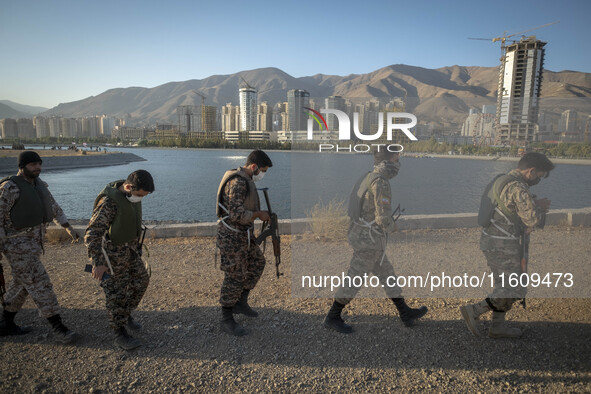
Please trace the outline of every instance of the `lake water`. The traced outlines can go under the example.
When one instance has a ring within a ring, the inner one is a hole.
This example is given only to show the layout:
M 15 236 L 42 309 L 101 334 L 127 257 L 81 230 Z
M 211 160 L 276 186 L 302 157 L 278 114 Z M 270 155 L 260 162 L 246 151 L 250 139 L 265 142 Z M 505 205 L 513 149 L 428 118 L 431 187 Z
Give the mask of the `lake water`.
M 118 166 L 52 171 L 45 171 L 41 176 L 49 185 L 51 191 L 70 219 L 90 219 L 94 198 L 107 183 L 124 178 L 135 169 L 145 169 L 154 176 L 156 191 L 143 200 L 145 220 L 202 221 L 215 221 L 215 199 L 219 181 L 226 170 L 243 165 L 250 150 L 238 150 L 141 149 L 116 149 L 137 154 L 148 161 Z M 516 162 L 438 158 L 405 158 L 401 159 L 402 165 L 399 175 L 392 180 L 393 202 L 406 209 L 405 214 L 435 214 L 469 212 L 477 212 L 481 193 L 487 183 L 497 174 L 509 171 L 516 166 Z M 372 156 L 359 154 L 323 154 L 308 152 L 273 151 L 268 153 L 274 164 L 258 187 L 269 187 L 272 207 L 281 218 L 305 217 L 305 212 L 319 201 L 346 200 L 358 176 L 371 169 Z M 534 194 L 552 199 L 552 209 L 591 207 L 591 165 L 557 165 L 551 176 L 532 188 Z

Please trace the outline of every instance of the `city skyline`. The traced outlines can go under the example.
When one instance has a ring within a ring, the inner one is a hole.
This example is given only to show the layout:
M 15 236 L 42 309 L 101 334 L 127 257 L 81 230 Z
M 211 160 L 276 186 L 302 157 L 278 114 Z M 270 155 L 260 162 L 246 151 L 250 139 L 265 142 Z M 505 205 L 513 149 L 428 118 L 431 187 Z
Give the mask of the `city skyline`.
M 253 5 L 231 1 L 222 9 L 214 4 L 177 1 L 167 3 L 144 1 L 85 3 L 66 1 L 50 3 L 24 0 L 20 2 L 2 2 L 0 17 L 1 50 L 7 55 L 0 74 L 0 98 L 23 104 L 51 107 L 97 95 L 109 89 L 129 86 L 152 87 L 170 82 L 205 78 L 209 76 L 265 67 L 278 67 L 296 78 L 320 73 L 330 75 L 360 74 L 393 64 L 405 64 L 428 68 L 438 68 L 452 65 L 493 67 L 499 65 L 500 45 L 491 42 L 468 40 L 468 36 L 490 38 L 518 32 L 558 20 L 559 24 L 532 31 L 540 40 L 548 42 L 549 55 L 546 60 L 546 68 L 553 71 L 571 70 L 591 72 L 591 57 L 586 38 L 591 34 L 591 28 L 586 20 L 591 4 L 583 1 L 569 1 L 557 7 L 553 2 L 496 2 L 493 6 L 462 1 L 451 4 L 425 1 L 412 5 L 404 3 L 370 3 L 361 7 L 355 2 L 323 2 L 312 7 L 297 3 L 260 2 Z

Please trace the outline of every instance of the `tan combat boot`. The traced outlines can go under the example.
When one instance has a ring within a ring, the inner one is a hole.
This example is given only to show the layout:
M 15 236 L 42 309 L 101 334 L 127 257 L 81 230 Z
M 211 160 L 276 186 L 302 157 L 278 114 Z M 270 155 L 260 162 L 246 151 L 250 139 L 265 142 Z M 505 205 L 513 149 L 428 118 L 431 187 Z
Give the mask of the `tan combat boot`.
M 522 333 L 521 329 L 509 327 L 505 322 L 505 312 L 493 312 L 492 321 L 489 330 L 488 336 L 492 338 L 516 338 L 521 337 Z
M 491 309 L 485 300 L 478 303 L 466 305 L 459 308 L 462 316 L 465 321 L 468 328 L 475 336 L 481 336 L 481 333 L 477 330 L 476 322 L 480 315 L 489 311 Z

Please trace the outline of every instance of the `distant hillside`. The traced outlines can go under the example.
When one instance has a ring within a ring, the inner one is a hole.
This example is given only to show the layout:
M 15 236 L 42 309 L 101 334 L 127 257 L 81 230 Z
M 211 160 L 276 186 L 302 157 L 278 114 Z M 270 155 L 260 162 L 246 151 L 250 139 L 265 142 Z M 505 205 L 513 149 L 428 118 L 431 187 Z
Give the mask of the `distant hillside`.
M 266 101 L 270 104 L 286 101 L 287 90 L 296 88 L 307 90 L 312 98 L 323 98 L 333 95 L 339 95 L 350 99 L 355 102 L 363 102 L 373 97 L 407 97 L 407 110 L 418 116 L 421 122 L 427 121 L 442 125 L 462 122 L 470 108 L 479 108 L 483 105 L 496 103 L 498 76 L 498 67 L 471 67 L 455 66 L 431 69 L 399 64 L 385 67 L 367 74 L 340 76 L 317 74 L 313 76 L 295 78 L 276 68 L 263 68 L 226 75 L 215 75 L 204 79 L 169 83 L 152 88 L 135 87 L 110 89 L 100 95 L 69 103 L 61 104 L 53 109 L 50 113 L 73 117 L 79 117 L 106 114 L 122 117 L 130 114 L 132 124 L 177 123 L 176 107 L 180 105 L 198 105 L 202 99 L 191 90 L 197 90 L 207 97 L 205 104 L 220 107 L 228 103 L 239 105 L 238 90 L 243 78 L 258 90 L 258 102 Z M 590 112 L 589 103 L 591 96 L 591 74 L 572 71 L 553 72 L 545 70 L 542 88 L 542 98 L 554 98 L 547 103 L 577 110 L 584 114 Z
M 0 119 L 5 118 L 21 118 L 30 117 L 30 114 L 25 113 L 18 111 L 15 109 L 5 104 L 1 103 L 0 104 Z
M 0 103 L 8 106 L 15 110 L 28 115 L 28 116 L 35 115 L 39 114 L 48 110 L 48 108 L 42 107 L 25 105 L 13 102 L 9 100 L 0 100 Z

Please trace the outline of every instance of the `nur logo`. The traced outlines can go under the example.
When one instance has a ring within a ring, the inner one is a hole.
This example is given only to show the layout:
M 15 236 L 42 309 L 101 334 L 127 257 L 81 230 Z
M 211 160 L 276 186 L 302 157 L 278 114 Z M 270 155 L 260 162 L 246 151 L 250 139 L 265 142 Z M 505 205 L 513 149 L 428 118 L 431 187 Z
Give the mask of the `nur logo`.
M 324 132 L 328 132 L 328 126 L 322 114 L 332 114 L 336 116 L 338 120 L 338 140 L 351 140 L 351 123 L 349 117 L 345 112 L 334 109 L 321 109 L 320 113 L 306 106 L 305 109 L 311 112 L 307 124 L 307 140 L 313 140 L 313 124 L 315 120 L 322 132 L 324 124 Z M 408 130 L 417 125 L 417 119 L 415 115 L 409 113 L 391 112 L 387 112 L 386 134 L 387 140 L 391 141 L 392 137 L 393 131 L 397 129 L 402 131 L 410 140 L 417 141 L 417 138 Z M 378 129 L 375 134 L 362 134 L 359 129 L 359 114 L 355 111 L 353 123 L 353 132 L 358 139 L 366 141 L 371 141 L 379 139 L 382 136 L 384 127 L 384 113 L 379 111 L 378 118 Z M 395 123 L 394 119 L 409 119 L 410 123 Z

